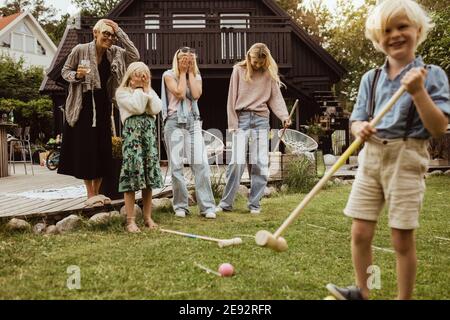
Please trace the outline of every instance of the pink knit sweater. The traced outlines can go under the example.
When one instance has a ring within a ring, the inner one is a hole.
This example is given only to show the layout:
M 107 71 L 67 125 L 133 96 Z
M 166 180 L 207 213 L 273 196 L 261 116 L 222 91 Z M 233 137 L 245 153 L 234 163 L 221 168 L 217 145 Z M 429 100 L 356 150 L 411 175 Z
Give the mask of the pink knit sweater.
M 245 81 L 245 76 L 246 68 L 241 66 L 236 65 L 233 69 L 229 88 L 227 109 L 228 117 L 228 129 L 238 129 L 238 115 L 240 111 L 252 111 L 261 116 L 269 118 L 270 113 L 269 109 L 282 121 L 288 120 L 289 116 L 288 111 L 280 89 L 267 71 L 263 72 L 254 72 L 251 81 Z

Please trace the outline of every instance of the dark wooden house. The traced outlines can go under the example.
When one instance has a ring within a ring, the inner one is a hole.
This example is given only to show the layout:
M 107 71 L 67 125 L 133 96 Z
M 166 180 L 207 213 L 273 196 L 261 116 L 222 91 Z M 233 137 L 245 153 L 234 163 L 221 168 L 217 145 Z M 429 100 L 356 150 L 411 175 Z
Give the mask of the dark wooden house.
M 319 45 L 300 27 L 287 14 L 274 0 L 199 0 L 195 1 L 179 0 L 122 0 L 107 16 L 118 23 L 133 41 L 140 52 L 142 61 L 148 64 L 152 71 L 152 85 L 159 95 L 162 72 L 170 68 L 175 51 L 182 46 L 188 46 L 196 49 L 199 66 L 203 79 L 203 94 L 199 102 L 204 129 L 215 128 L 225 131 L 227 126 L 226 106 L 229 81 L 233 65 L 245 58 L 246 51 L 254 42 L 263 42 L 267 44 L 279 66 L 280 72 L 287 89 L 283 89 L 283 94 L 289 105 L 297 98 L 301 101 L 295 125 L 304 124 L 320 111 L 315 92 L 330 91 L 333 84 L 339 81 L 345 72 L 344 68 L 323 48 Z M 59 73 L 66 56 L 76 44 L 88 42 L 92 40 L 92 28 L 97 20 L 81 17 L 78 26 L 67 28 L 49 73 Z M 56 108 L 65 103 L 65 88 L 47 77 L 41 86 L 41 92 L 52 96 L 55 106 L 55 119 L 56 128 L 60 129 L 61 119 L 61 112 Z M 272 118 L 272 127 L 279 127 L 279 120 Z

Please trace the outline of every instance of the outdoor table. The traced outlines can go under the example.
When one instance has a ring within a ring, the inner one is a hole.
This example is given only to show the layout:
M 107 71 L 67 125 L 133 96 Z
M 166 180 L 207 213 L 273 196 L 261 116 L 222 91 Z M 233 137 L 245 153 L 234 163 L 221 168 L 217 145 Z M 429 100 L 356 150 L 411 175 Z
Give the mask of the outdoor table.
M 8 160 L 8 156 L 7 135 L 7 131 L 9 128 L 17 126 L 17 124 L 0 122 L 0 178 L 5 177 L 9 175 Z

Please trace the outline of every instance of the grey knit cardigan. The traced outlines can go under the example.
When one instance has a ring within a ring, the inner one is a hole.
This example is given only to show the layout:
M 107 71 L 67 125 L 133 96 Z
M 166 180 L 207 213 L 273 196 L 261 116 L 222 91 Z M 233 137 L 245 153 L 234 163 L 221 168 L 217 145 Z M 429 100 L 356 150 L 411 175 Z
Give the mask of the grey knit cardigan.
M 70 83 L 65 108 L 66 120 L 72 128 L 78 120 L 82 106 L 83 93 L 95 89 L 101 89 L 100 77 L 97 64 L 95 40 L 89 43 L 79 44 L 73 48 L 66 61 L 61 73 L 63 78 Z M 107 88 L 108 96 L 113 103 L 115 102 L 115 92 L 119 85 L 124 75 L 129 64 L 140 59 L 139 52 L 127 35 L 120 27 L 116 33 L 117 38 L 122 44 L 124 48 L 114 45 L 106 51 L 106 56 L 111 66 L 111 75 L 107 82 Z M 91 61 L 91 72 L 86 75 L 85 79 L 78 80 L 75 78 L 78 65 L 81 59 L 86 59 Z

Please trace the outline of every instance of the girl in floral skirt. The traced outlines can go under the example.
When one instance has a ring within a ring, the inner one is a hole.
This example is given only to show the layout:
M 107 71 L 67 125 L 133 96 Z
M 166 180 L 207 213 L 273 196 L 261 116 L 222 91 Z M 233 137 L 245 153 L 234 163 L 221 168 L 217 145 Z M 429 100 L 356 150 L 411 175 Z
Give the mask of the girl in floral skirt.
M 151 76 L 149 68 L 143 62 L 135 62 L 129 66 L 121 84 L 116 93 L 116 98 L 123 126 L 123 160 L 119 183 L 119 192 L 124 192 L 125 207 L 127 215 L 127 223 L 126 228 L 129 233 L 141 232 L 136 224 L 134 207 L 135 203 L 135 191 L 142 190 L 144 224 L 150 229 L 154 229 L 158 226 L 152 219 L 152 189 L 159 188 L 163 186 L 156 143 L 156 132 L 155 117 L 161 110 L 161 101 L 151 86 L 150 80 Z

